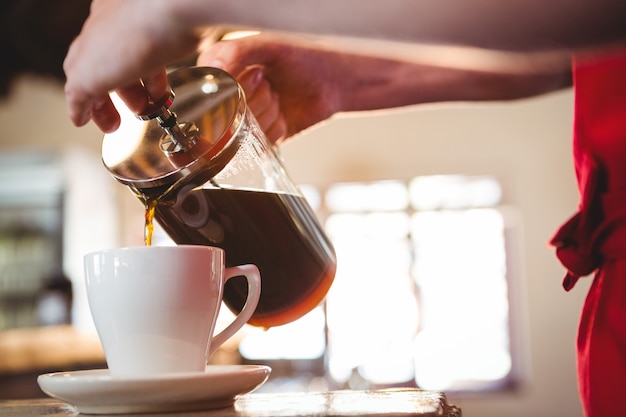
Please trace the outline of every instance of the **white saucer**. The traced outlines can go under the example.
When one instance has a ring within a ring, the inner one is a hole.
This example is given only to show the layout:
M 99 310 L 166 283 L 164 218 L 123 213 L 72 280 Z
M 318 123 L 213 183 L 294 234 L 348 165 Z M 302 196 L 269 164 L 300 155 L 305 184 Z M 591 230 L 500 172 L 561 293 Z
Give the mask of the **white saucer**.
M 271 370 L 268 366 L 248 365 L 209 365 L 203 373 L 182 373 L 146 378 L 136 377 L 112 377 L 107 369 L 51 373 L 38 376 L 38 383 L 43 392 L 51 396 L 74 406 L 79 412 L 89 414 L 116 414 L 202 410 L 232 406 L 237 396 L 253 391 L 265 382 L 269 376 Z

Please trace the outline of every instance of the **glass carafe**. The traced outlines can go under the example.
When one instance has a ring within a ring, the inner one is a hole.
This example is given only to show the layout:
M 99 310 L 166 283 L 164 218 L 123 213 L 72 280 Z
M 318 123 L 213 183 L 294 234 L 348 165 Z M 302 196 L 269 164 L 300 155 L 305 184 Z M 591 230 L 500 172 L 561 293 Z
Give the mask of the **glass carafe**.
M 105 165 L 116 179 L 131 188 L 166 232 L 176 243 L 216 246 L 225 249 L 227 266 L 249 263 L 257 265 L 261 275 L 261 299 L 249 324 L 268 328 L 290 322 L 309 312 L 323 300 L 334 278 L 336 265 L 334 249 L 311 208 L 287 173 L 273 146 L 269 144 L 247 106 L 243 90 L 230 75 L 218 69 L 205 67 L 180 68 L 167 74 L 172 93 L 156 106 L 153 113 L 141 116 L 123 115 L 120 130 L 104 136 L 102 154 Z M 224 302 L 234 313 L 242 310 L 247 294 L 246 279 L 229 280 L 224 293 Z

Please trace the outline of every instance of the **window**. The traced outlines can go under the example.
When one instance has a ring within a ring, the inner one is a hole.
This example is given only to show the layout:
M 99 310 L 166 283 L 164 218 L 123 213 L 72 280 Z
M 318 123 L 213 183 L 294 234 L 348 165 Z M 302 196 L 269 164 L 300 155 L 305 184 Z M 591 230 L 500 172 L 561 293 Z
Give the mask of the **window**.
M 333 184 L 323 194 L 307 188 L 305 193 L 325 217 L 326 230 L 335 245 L 338 258 L 337 276 L 324 306 L 297 322 L 265 332 L 252 330 L 243 340 L 240 349 L 245 358 L 256 359 L 312 361 L 323 354 L 327 381 L 331 388 L 364 388 L 399 385 L 446 391 L 476 391 L 497 389 L 512 384 L 516 362 L 512 345 L 511 285 L 512 271 L 507 270 L 508 258 L 516 255 L 506 251 L 510 230 L 515 227 L 513 210 L 501 206 L 502 190 L 498 181 L 492 177 L 446 175 L 418 177 L 407 183 L 400 181 Z
M 419 301 L 422 313 L 419 331 L 415 339 L 415 377 L 417 385 L 442 390 L 472 390 L 504 384 L 512 369 L 509 323 L 509 296 L 506 265 L 505 218 L 497 206 L 502 195 L 498 182 L 490 178 L 444 177 L 414 178 L 409 188 L 413 209 L 410 231 L 414 253 L 412 274 L 419 292 Z
M 328 346 L 328 369 L 330 376 L 336 383 L 360 386 L 405 383 L 413 379 L 413 341 L 418 329 L 418 308 L 415 287 L 410 275 L 412 258 L 409 235 L 410 215 L 407 210 L 408 195 L 406 186 L 402 182 L 387 181 L 370 184 L 336 184 L 326 192 L 326 204 L 330 214 L 326 222 L 326 229 L 337 250 L 338 266 L 336 278 L 327 298 Z

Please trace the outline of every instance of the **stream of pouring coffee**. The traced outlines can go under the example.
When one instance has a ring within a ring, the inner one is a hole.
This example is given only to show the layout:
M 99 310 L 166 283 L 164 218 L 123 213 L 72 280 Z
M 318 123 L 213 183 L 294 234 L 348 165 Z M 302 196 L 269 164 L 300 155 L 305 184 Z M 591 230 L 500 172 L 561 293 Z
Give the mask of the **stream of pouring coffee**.
M 154 221 L 155 211 L 157 204 L 157 200 L 147 200 L 145 203 L 146 208 L 145 213 L 145 217 L 144 238 L 145 246 L 152 246 L 152 240 L 154 229 Z

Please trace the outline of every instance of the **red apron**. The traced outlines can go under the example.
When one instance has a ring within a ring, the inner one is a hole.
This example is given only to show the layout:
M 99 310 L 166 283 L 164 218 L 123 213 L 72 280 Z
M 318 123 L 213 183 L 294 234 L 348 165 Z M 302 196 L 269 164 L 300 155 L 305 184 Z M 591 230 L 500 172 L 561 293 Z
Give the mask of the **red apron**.
M 557 233 L 551 242 L 557 249 L 557 255 L 568 271 L 563 284 L 566 290 L 570 290 L 579 278 L 594 273 L 594 280 L 585 301 L 579 326 L 577 346 L 577 361 L 579 385 L 583 407 L 587 417 L 602 417 L 626 415 L 622 402 L 626 389 L 626 51 L 599 57 L 575 58 L 573 70 L 575 95 L 574 158 L 581 199 L 578 211 Z

